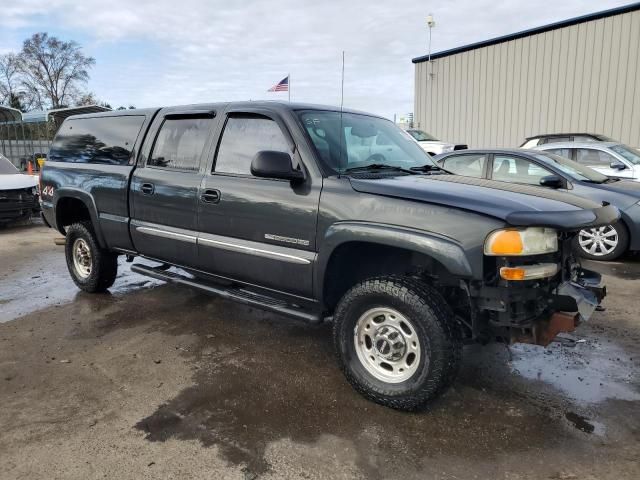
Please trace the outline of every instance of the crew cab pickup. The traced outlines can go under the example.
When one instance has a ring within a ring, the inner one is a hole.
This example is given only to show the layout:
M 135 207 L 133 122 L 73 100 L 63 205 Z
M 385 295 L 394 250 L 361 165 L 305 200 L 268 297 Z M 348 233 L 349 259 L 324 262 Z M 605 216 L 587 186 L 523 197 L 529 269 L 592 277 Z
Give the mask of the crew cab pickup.
M 547 345 L 559 331 L 572 331 L 579 322 L 588 319 L 605 294 L 599 274 L 581 268 L 570 248 L 576 230 L 613 223 L 620 215 L 615 207 L 543 188 L 452 175 L 437 166 L 421 148 L 390 121 L 373 115 L 313 105 L 266 102 L 243 102 L 110 112 L 70 117 L 60 127 L 41 175 L 42 206 L 46 222 L 66 236 L 66 257 L 69 273 L 79 288 L 89 292 L 105 291 L 115 282 L 119 255 L 158 261 L 132 264 L 132 271 L 310 322 L 331 321 L 338 361 L 349 382 L 367 398 L 396 409 L 419 410 L 454 381 L 461 359 L 464 342 L 515 341 Z

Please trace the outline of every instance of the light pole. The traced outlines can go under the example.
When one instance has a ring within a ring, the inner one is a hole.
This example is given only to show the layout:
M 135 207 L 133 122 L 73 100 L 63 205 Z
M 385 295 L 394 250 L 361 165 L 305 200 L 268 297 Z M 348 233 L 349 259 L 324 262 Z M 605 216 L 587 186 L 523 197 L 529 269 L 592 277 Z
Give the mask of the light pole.
M 429 14 L 426 19 L 426 21 L 429 31 L 428 54 L 428 60 L 430 72 L 429 76 L 433 77 L 433 70 L 431 60 L 431 34 L 432 30 L 435 26 L 435 22 L 434 18 L 432 14 Z

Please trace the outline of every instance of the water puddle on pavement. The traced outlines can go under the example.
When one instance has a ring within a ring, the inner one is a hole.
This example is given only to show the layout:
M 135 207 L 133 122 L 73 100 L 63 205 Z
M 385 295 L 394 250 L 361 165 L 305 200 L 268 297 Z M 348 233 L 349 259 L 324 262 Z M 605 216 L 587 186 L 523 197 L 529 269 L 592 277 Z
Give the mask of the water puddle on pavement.
M 81 291 L 76 286 L 69 275 L 63 254 L 54 256 L 49 253 L 34 257 L 19 270 L 3 279 L 0 291 L 0 323 L 7 322 L 33 312 L 51 306 L 72 302 Z M 122 295 L 143 288 L 150 288 L 164 283 L 132 272 L 123 257 L 119 262 L 119 274 L 113 287 L 108 290 L 113 295 Z
M 631 357 L 621 348 L 614 344 L 591 340 L 568 347 L 555 342 L 546 348 L 532 345 L 516 344 L 511 347 L 513 358 L 511 365 L 512 371 L 528 379 L 541 381 L 550 384 L 578 403 L 585 404 L 594 404 L 610 399 L 636 401 L 640 400 L 640 394 L 632 384 L 634 368 Z

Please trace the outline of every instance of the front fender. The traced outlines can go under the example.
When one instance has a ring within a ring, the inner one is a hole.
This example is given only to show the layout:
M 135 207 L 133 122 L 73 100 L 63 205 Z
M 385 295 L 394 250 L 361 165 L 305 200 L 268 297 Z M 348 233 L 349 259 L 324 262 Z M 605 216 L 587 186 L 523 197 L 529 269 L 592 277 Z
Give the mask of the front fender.
M 62 226 L 58 224 L 59 213 L 58 210 L 59 202 L 64 198 L 72 198 L 81 201 L 86 207 L 89 213 L 93 228 L 97 239 L 100 246 L 104 248 L 106 244 L 99 220 L 97 208 L 94 199 L 90 194 L 83 190 L 71 187 L 63 187 L 55 190 L 53 199 L 53 203 L 55 206 L 54 214 L 55 227 L 57 230 L 64 234 L 64 230 Z
M 425 254 L 442 264 L 452 275 L 464 278 L 473 278 L 473 271 L 466 254 L 461 245 L 450 238 L 430 232 L 390 225 L 365 222 L 338 222 L 329 227 L 326 231 L 323 239 L 318 242 L 320 246 L 316 263 L 314 283 L 315 298 L 323 298 L 324 278 L 331 256 L 337 247 L 348 242 L 364 242 L 400 248 Z

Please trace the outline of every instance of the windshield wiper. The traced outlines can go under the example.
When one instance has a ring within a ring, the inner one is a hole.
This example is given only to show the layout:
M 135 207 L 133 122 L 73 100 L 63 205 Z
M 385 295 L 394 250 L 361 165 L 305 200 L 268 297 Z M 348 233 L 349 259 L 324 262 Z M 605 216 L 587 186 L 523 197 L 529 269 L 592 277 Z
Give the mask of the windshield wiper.
M 410 170 L 415 171 L 422 172 L 443 171 L 445 171 L 443 169 L 435 165 L 431 164 L 424 164 L 426 165 L 411 167 Z
M 384 164 L 379 164 L 373 163 L 375 164 L 371 164 L 357 167 L 351 167 L 344 170 L 344 172 L 352 172 L 374 170 L 388 170 L 399 171 L 415 175 L 417 173 L 413 169 L 409 170 L 401 167 Z

